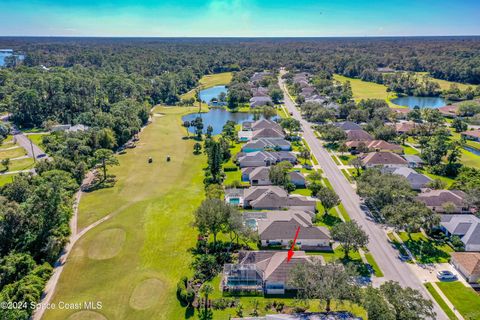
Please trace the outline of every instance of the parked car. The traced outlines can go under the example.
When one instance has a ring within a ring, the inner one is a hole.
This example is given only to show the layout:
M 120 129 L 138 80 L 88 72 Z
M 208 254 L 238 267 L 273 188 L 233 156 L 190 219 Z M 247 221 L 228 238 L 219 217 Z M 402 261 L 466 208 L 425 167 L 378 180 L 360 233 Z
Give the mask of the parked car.
M 38 155 L 37 156 L 38 159 L 46 157 L 46 155 L 47 154 L 43 153 Z
M 403 254 L 399 254 L 398 258 L 402 261 L 405 262 L 411 261 L 411 257 L 408 255 Z
M 440 280 L 445 281 L 452 280 L 456 280 L 457 278 L 457 276 L 453 273 L 450 271 L 446 270 L 442 270 L 442 271 L 437 272 L 437 278 Z

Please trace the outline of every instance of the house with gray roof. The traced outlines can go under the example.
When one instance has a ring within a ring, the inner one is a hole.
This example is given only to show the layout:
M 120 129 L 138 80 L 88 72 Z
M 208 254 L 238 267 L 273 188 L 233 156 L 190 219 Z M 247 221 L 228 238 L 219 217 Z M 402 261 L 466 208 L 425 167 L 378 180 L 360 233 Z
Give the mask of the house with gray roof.
M 338 122 L 334 123 L 334 125 L 344 130 L 344 131 L 351 130 L 362 130 L 362 127 L 356 123 L 355 123 L 351 121 L 346 121 L 342 122 Z
M 242 152 L 249 153 L 247 152 L 263 151 L 267 150 L 272 151 L 290 151 L 292 148 L 291 143 L 283 138 L 259 138 L 261 139 L 254 140 L 247 143 L 242 147 Z
M 428 183 L 432 182 L 432 179 L 422 174 L 421 174 L 410 168 L 402 167 L 398 168 L 395 168 L 387 170 L 387 171 L 397 175 L 400 175 L 406 178 L 411 186 L 413 190 L 419 190 L 427 187 Z
M 449 236 L 454 235 L 458 236 L 464 244 L 465 248 L 465 251 L 471 252 L 474 251 L 480 251 L 480 219 L 472 214 L 443 214 L 440 216 L 441 220 L 440 224 L 442 230 Z
M 329 230 L 325 227 L 315 226 L 312 223 L 312 219 L 310 214 L 302 211 L 289 210 L 284 213 L 267 215 L 267 219 L 261 219 L 257 220 L 257 230 L 262 246 L 281 246 L 285 248 L 290 248 L 292 244 L 292 234 L 295 235 L 298 228 L 300 228 L 297 239 L 296 245 L 305 250 L 326 250 L 330 249 L 330 241 L 331 239 Z
M 285 290 L 290 290 L 297 289 L 289 286 L 289 276 L 292 270 L 301 264 L 310 263 L 314 260 L 319 261 L 323 264 L 326 263 L 321 255 L 309 256 L 303 251 L 296 251 L 291 260 L 287 262 L 287 251 L 275 251 L 269 250 L 267 251 L 240 251 L 237 264 L 224 264 L 222 280 L 221 284 L 223 292 L 254 292 L 268 294 L 285 294 Z
M 258 96 L 269 96 L 269 89 L 265 87 L 253 87 L 251 90 L 252 95 L 253 97 Z
M 432 190 L 428 189 L 416 196 L 416 200 L 425 203 L 425 205 L 436 213 L 465 214 L 471 213 L 472 209 L 469 205 L 465 199 L 466 195 L 463 191 L 459 190 Z
M 411 168 L 419 168 L 423 167 L 424 163 L 423 159 L 416 155 L 403 155 L 403 157 L 408 163 L 408 167 Z
M 297 164 L 297 159 L 294 153 L 285 151 L 277 151 L 273 152 L 265 151 L 256 151 L 254 152 L 244 153 L 242 152 L 237 155 L 237 161 L 240 167 L 240 168 L 251 167 L 259 167 L 264 166 L 268 167 L 282 161 L 287 161 L 293 164 Z
M 250 208 L 260 210 L 276 210 L 290 208 L 307 211 L 315 212 L 316 208 L 316 200 L 312 198 L 298 195 L 289 195 L 283 187 L 275 186 L 254 186 L 247 189 L 227 189 L 225 192 L 225 201 L 233 205 L 238 205 L 246 208 Z
M 252 140 L 256 140 L 262 138 L 282 138 L 286 137 L 282 130 L 276 129 L 278 128 L 262 128 L 264 129 L 255 130 L 255 128 L 252 134 L 251 139 Z
M 251 98 L 249 102 L 250 102 L 250 107 L 252 108 L 270 105 L 268 106 L 273 106 L 273 102 L 270 96 L 255 96 Z
M 272 185 L 270 178 L 270 167 L 247 167 L 242 169 L 242 181 L 247 181 L 253 186 L 259 186 Z M 302 173 L 297 171 L 293 171 L 287 173 L 291 182 L 297 187 L 306 187 L 306 180 Z
M 265 78 L 273 75 L 271 72 L 265 71 L 261 71 L 263 72 L 256 72 L 250 77 L 250 81 L 253 83 L 257 83 L 261 81 Z
M 261 119 L 252 123 L 251 127 L 253 131 L 259 130 L 261 129 L 270 128 L 275 129 L 281 131 L 283 130 L 281 126 L 276 122 L 271 120 L 265 119 Z

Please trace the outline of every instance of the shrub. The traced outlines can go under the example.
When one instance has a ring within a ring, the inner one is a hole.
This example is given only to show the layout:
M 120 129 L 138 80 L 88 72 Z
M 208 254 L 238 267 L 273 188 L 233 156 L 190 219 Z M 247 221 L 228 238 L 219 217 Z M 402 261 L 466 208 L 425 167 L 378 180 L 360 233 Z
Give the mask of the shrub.
M 224 171 L 227 172 L 229 172 L 238 171 L 238 167 L 234 165 L 225 165 L 224 167 Z
M 193 289 L 189 284 L 189 281 L 187 277 L 182 277 L 178 283 L 177 284 L 177 297 L 181 303 L 189 306 L 193 302 L 195 297 L 195 293 Z

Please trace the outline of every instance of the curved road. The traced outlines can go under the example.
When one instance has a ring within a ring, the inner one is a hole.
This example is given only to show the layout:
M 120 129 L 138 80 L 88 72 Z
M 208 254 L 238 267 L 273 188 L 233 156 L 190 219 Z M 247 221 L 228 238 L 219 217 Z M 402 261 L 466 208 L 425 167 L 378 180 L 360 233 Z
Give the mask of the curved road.
M 332 159 L 330 155 L 323 147 L 315 135 L 310 123 L 304 120 L 301 115 L 295 104 L 291 99 L 286 90 L 283 80 L 279 77 L 279 85 L 284 92 L 284 98 L 285 106 L 294 118 L 300 121 L 303 131 L 303 136 L 309 145 L 312 152 L 317 159 L 321 168 L 341 200 L 350 217 L 358 223 L 366 232 L 369 236 L 370 241 L 368 247 L 369 251 L 373 254 L 377 263 L 383 272 L 386 280 L 393 280 L 398 282 L 405 287 L 410 287 L 418 290 L 425 296 L 434 302 L 434 310 L 437 315 L 436 319 L 449 319 L 443 311 L 435 302 L 423 285 L 421 280 L 415 275 L 411 266 L 407 263 L 402 262 L 397 258 L 398 252 L 392 248 L 387 239 L 386 233 L 382 226 L 367 219 L 364 213 L 360 208 L 360 200 L 356 192 L 337 166 Z

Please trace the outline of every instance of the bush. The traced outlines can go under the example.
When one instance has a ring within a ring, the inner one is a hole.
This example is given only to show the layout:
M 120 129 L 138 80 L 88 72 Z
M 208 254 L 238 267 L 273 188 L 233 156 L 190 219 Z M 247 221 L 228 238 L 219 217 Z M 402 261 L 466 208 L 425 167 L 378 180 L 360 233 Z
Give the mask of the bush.
M 193 289 L 189 284 L 189 281 L 187 277 L 182 277 L 178 283 L 177 284 L 177 297 L 179 301 L 183 304 L 188 306 L 192 304 L 194 300 L 195 297 L 195 293 Z
M 218 299 L 214 299 L 212 302 L 212 308 L 216 310 L 223 310 L 227 308 L 233 308 L 237 306 L 238 301 L 234 299 L 230 298 L 222 298 Z
M 229 172 L 238 171 L 238 167 L 234 165 L 225 165 L 224 167 L 224 171 L 227 172 Z

